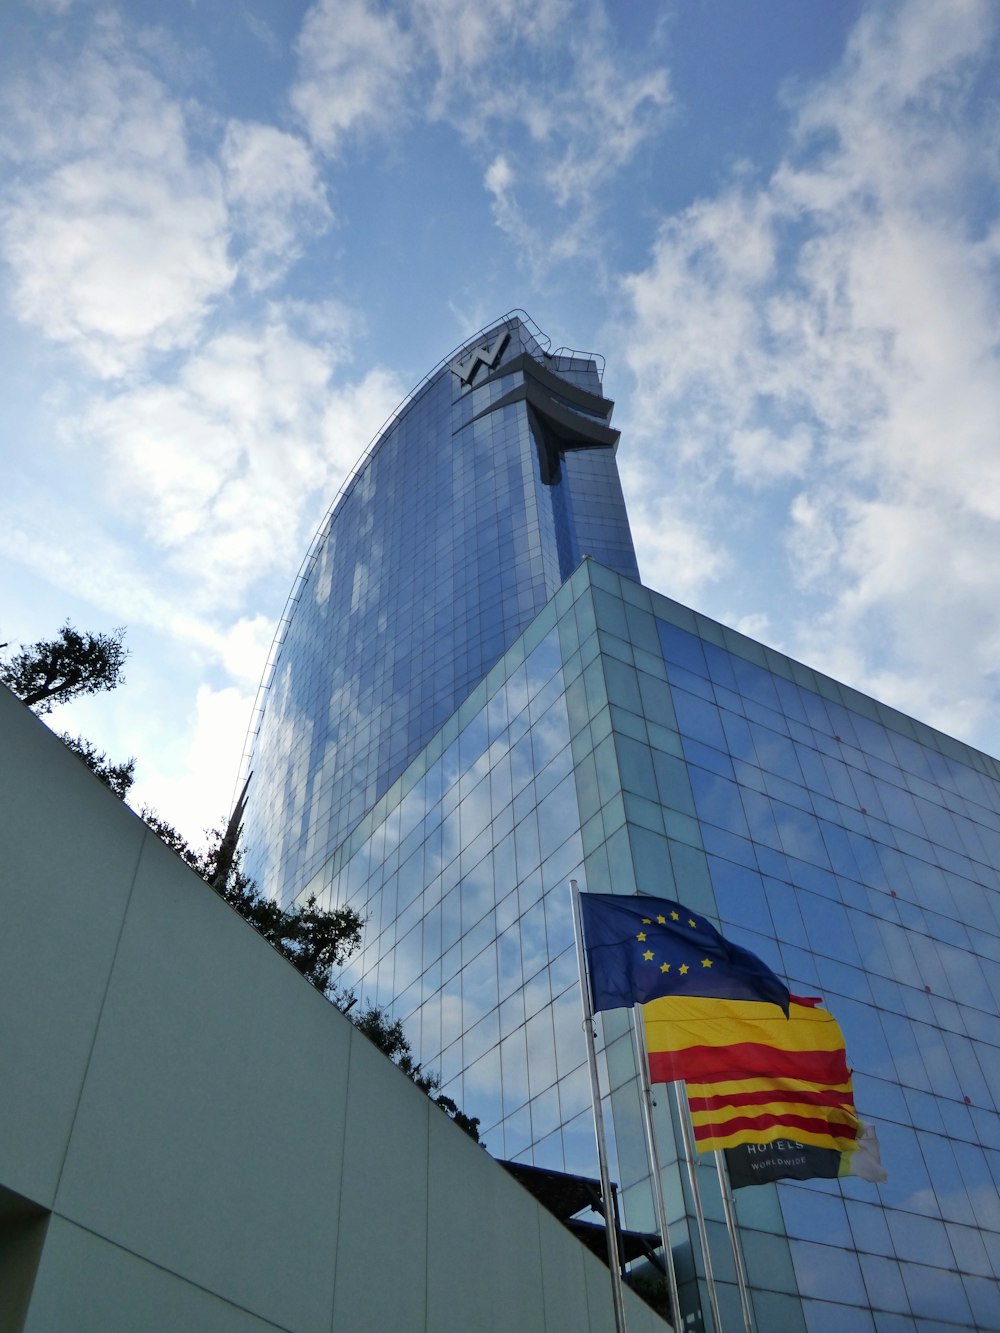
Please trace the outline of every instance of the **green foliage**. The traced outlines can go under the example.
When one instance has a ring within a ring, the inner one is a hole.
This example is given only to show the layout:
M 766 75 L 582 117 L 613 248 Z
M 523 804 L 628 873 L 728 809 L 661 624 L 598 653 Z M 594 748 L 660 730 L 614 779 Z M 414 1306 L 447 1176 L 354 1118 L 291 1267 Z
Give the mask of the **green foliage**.
M 107 634 L 80 633 L 68 621 L 54 639 L 20 646 L 21 650 L 5 662 L 0 662 L 0 681 L 38 713 L 48 713 L 54 705 L 81 696 L 114 689 L 123 679 L 123 668 L 129 652 L 124 646 L 124 627 Z
M 420 1089 L 429 1095 L 440 1085 L 439 1077 L 424 1072 L 421 1066 L 413 1059 L 412 1051 L 400 1020 L 390 1021 L 386 1010 L 370 1004 L 357 1015 L 353 1011 L 353 996 L 349 996 L 347 1005 L 341 1003 L 340 1007 L 346 1012 L 361 1032 L 402 1069 Z
M 94 744 L 81 737 L 74 737 L 67 733 L 61 733 L 61 738 L 68 748 L 76 754 L 115 795 L 124 800 L 134 781 L 135 757 L 119 764 L 111 764 L 104 752 L 98 750 Z
M 440 1086 L 440 1079 L 437 1075 L 424 1071 L 419 1063 L 414 1060 L 411 1048 L 400 1020 L 390 1020 L 386 1011 L 370 1004 L 356 1016 L 352 1012 L 355 1001 L 353 995 L 339 996 L 338 1003 L 359 1030 L 402 1069 L 423 1092 L 475 1141 L 479 1142 L 479 1118 L 466 1116 L 451 1098 L 445 1095 L 434 1095 Z
M 668 1323 L 672 1322 L 670 1294 L 667 1279 L 648 1271 L 644 1273 L 630 1273 L 625 1275 L 625 1282 L 639 1297 Z
M 141 813 L 145 822 L 291 963 L 321 992 L 329 994 L 332 970 L 343 963 L 360 944 L 363 918 L 351 908 L 322 909 L 313 896 L 303 904 L 286 910 L 261 893 L 254 882 L 242 871 L 239 851 L 234 854 L 220 884 L 217 871 L 224 838 L 220 830 L 212 830 L 208 847 L 203 852 L 194 852 L 180 833 L 150 809 L 144 808 Z

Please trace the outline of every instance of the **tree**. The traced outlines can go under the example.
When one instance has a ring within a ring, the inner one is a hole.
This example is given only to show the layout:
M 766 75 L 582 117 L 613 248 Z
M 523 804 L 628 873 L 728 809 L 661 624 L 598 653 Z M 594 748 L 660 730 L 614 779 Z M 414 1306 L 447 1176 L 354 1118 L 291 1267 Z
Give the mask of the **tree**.
M 48 713 L 54 705 L 81 696 L 114 689 L 123 679 L 123 668 L 129 652 L 124 646 L 125 629 L 121 627 L 108 634 L 80 633 L 67 621 L 55 639 L 20 646 L 21 651 L 5 662 L 0 662 L 0 681 L 38 713 Z
M 202 852 L 194 851 L 180 833 L 150 809 L 144 807 L 140 813 L 147 825 L 281 953 L 322 993 L 329 995 L 333 968 L 343 963 L 360 944 L 363 919 L 355 910 L 347 907 L 325 909 L 318 907 L 315 895 L 291 909 L 285 909 L 262 893 L 242 869 L 240 852 L 231 857 L 228 872 L 219 876 L 219 864 L 225 836 L 219 829 L 209 833 L 209 846 Z
M 81 737 L 74 737 L 67 733 L 61 733 L 61 738 L 68 748 L 76 754 L 115 795 L 124 800 L 134 781 L 135 757 L 119 764 L 111 764 L 104 752 L 98 750 L 94 744 Z
M 352 1012 L 355 1001 L 353 995 L 340 997 L 348 1003 L 339 1005 L 359 1030 L 402 1069 L 423 1092 L 475 1141 L 479 1142 L 479 1118 L 465 1115 L 451 1097 L 436 1094 L 440 1084 L 440 1078 L 435 1074 L 424 1071 L 421 1065 L 413 1059 L 412 1050 L 400 1020 L 390 1020 L 385 1010 L 370 1004 L 357 1017 Z

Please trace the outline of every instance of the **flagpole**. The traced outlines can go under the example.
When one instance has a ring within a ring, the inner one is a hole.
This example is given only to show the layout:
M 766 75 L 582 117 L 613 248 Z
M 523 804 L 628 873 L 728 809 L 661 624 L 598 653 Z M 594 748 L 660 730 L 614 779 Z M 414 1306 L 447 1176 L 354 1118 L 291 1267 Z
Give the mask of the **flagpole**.
M 705 1279 L 716 1333 L 723 1333 L 723 1329 L 716 1285 L 709 1247 L 705 1217 L 697 1175 L 697 1167 L 694 1153 L 692 1125 L 685 1084 L 681 1081 L 674 1081 L 673 1086 L 679 1122 L 681 1126 L 685 1157 L 705 1271 Z
M 744 1325 L 746 1333 L 755 1333 L 749 1297 L 748 1284 L 738 1232 L 735 1215 L 734 1203 L 722 1152 L 717 1149 L 714 1153 L 728 1232 L 730 1236 Z
M 653 1110 L 654 1101 L 649 1077 L 648 1054 L 646 1047 L 641 1006 L 636 1004 L 631 1013 L 634 1041 L 642 1095 L 643 1121 L 647 1143 L 647 1151 L 652 1175 L 654 1199 L 661 1239 L 671 1299 L 671 1321 L 675 1329 L 679 1327 L 680 1315 L 679 1291 L 662 1186 L 661 1170 L 654 1123 Z
M 616 1333 L 627 1333 L 622 1288 L 620 1239 L 616 1220 L 617 1212 L 613 1204 L 595 1046 L 594 1023 L 589 980 L 584 949 L 579 887 L 576 880 L 570 880 L 583 1017 L 583 1024 L 586 1040 L 591 1087 L 593 1113 L 598 1153 L 614 1311 Z

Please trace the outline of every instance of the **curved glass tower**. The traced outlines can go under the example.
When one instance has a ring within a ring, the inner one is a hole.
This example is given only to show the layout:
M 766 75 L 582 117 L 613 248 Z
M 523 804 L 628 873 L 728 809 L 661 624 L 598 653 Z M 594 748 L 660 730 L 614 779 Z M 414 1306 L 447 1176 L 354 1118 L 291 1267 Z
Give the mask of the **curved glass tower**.
M 443 363 L 412 393 L 367 451 L 322 526 L 292 599 L 287 624 L 272 668 L 251 761 L 253 773 L 245 820 L 247 868 L 263 889 L 286 902 L 298 894 L 347 834 L 546 603 L 586 554 L 635 580 L 639 577 L 615 461 L 618 433 L 608 425 L 614 404 L 603 397 L 598 358 L 568 351 L 550 354 L 526 315 L 513 314 L 484 330 Z

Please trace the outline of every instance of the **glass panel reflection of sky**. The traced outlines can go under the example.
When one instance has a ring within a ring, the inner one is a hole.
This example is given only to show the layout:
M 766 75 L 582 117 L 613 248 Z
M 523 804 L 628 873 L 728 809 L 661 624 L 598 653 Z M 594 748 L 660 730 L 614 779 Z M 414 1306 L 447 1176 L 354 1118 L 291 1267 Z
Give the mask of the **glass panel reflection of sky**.
M 442 1075 L 443 1091 L 480 1120 L 483 1140 L 495 1155 L 592 1173 L 595 1168 L 592 1132 L 559 1132 L 589 1110 L 589 1083 L 584 1064 L 569 879 L 580 876 L 583 851 L 572 765 L 571 739 L 557 628 L 553 626 L 512 673 L 472 712 L 440 755 L 394 808 L 386 809 L 395 788 L 356 834 L 328 891 L 331 901 L 350 901 L 368 917 L 367 940 L 376 920 L 382 927 L 376 942 L 348 965 L 340 982 L 365 1000 L 388 1006 L 405 1025 L 425 1066 Z M 412 897 L 419 911 L 409 931 L 403 930 L 402 904 Z M 408 859 L 396 868 L 395 848 L 412 843 Z
M 544 480 L 524 401 L 494 406 L 525 380 L 523 370 L 504 372 L 504 364 L 525 352 L 539 360 L 543 354 L 524 325 L 515 321 L 495 380 L 469 389 L 447 365 L 432 376 L 386 429 L 336 505 L 296 593 L 267 692 L 251 765 L 253 771 L 245 822 L 246 868 L 264 890 L 285 902 L 292 899 L 540 610 L 587 551 L 630 577 L 639 577 L 612 447 L 569 450 L 555 476 Z M 597 395 L 602 390 L 593 360 L 563 358 L 558 363 L 569 379 Z
M 855 1306 L 864 1327 L 890 1325 L 889 1316 L 909 1315 L 908 1326 L 1000 1328 L 1000 1025 L 996 1016 L 1000 992 L 1000 781 L 948 749 L 947 738 L 923 743 L 661 620 L 661 640 L 721 923 L 726 933 L 770 959 L 775 948 L 791 989 L 822 994 L 844 1029 L 860 1113 L 876 1123 L 890 1177 L 879 1189 L 858 1181 L 782 1185 L 779 1192 L 808 1329 L 853 1327 L 845 1307 Z
M 579 572 L 348 839 L 323 882 L 330 901 L 351 901 L 369 916 L 364 949 L 345 971 L 344 982 L 401 1017 L 420 1057 L 468 1113 L 481 1117 L 484 1140 L 494 1154 L 594 1175 L 596 1170 L 567 884 L 673 894 L 696 909 L 715 911 L 725 933 L 759 953 L 802 993 L 823 995 L 845 1031 L 860 1112 L 877 1125 L 891 1179 L 880 1187 L 856 1180 L 785 1183 L 737 1194 L 762 1328 L 1000 1328 L 1000 1017 L 999 784 L 987 761 L 911 723 L 907 736 L 805 683 L 803 668 L 774 674 L 711 641 L 641 609 L 694 624 L 691 614 L 594 566 Z M 606 1014 L 603 1087 L 613 1087 L 612 1151 L 628 1221 L 651 1223 L 627 1032 Z M 665 1151 L 672 1217 L 683 1216 L 669 1143 Z

